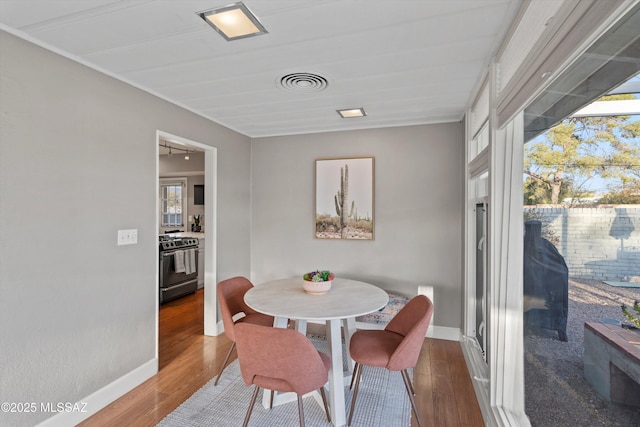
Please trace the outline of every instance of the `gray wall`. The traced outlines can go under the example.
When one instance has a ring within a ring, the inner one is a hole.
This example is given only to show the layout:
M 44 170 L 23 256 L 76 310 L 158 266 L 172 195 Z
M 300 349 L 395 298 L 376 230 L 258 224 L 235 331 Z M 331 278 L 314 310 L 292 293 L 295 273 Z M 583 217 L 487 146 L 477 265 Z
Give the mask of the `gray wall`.
M 139 90 L 0 31 L 0 242 L 0 402 L 76 402 L 155 358 L 157 294 L 156 273 L 157 241 L 156 216 L 156 129 L 218 147 L 218 248 L 218 280 L 237 274 L 249 275 L 250 139 Z M 53 414 L 0 414 L 0 426 L 33 425 Z M 138 228 L 138 245 L 116 246 L 117 229 Z
M 161 177 L 195 175 L 204 173 L 205 166 L 204 153 L 199 152 L 189 154 L 190 160 L 184 160 L 184 153 L 175 154 L 171 158 L 166 155 L 159 155 L 159 171 Z
M 198 175 L 194 176 L 187 176 L 188 184 L 187 219 L 187 231 L 191 231 L 191 225 L 195 223 L 192 219 L 190 222 L 188 217 L 191 217 L 199 215 L 200 217 L 200 226 L 202 227 L 201 232 L 204 232 L 205 228 L 204 229 L 205 223 L 204 218 L 206 205 L 195 205 L 194 185 L 205 185 L 205 179 L 204 175 Z
M 275 278 L 297 276 L 314 269 L 330 269 L 339 276 L 368 281 L 388 290 L 394 290 L 410 296 L 416 295 L 418 285 L 434 286 L 435 325 L 460 328 L 462 324 L 463 263 L 462 250 L 464 151 L 463 125 L 458 123 L 253 139 L 252 144 L 252 280 L 259 283 Z M 375 156 L 375 241 L 339 241 L 314 239 L 314 162 L 317 158 Z

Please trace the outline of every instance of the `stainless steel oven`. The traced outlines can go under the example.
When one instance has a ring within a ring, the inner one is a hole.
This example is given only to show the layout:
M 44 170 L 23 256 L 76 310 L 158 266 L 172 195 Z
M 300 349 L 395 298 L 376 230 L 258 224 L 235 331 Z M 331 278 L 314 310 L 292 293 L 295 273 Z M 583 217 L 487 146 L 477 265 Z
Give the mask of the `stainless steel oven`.
M 160 304 L 164 303 L 196 291 L 198 282 L 198 239 L 194 238 L 173 237 L 168 235 L 160 236 L 159 249 L 159 272 Z

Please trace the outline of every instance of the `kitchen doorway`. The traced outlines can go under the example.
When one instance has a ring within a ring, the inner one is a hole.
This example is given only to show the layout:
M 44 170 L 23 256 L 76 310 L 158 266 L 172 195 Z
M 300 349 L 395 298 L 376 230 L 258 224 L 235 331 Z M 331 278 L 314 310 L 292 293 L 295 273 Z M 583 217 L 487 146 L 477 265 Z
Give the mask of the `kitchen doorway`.
M 160 151 L 163 145 L 170 145 L 182 147 L 186 150 L 192 150 L 204 153 L 204 200 L 206 201 L 204 217 L 204 250 L 205 254 L 204 265 L 204 335 L 218 336 L 217 319 L 217 302 L 215 289 L 217 281 L 216 251 L 217 247 L 217 220 L 216 216 L 217 208 L 217 148 L 159 130 L 156 133 L 156 171 L 155 192 L 159 188 L 160 180 L 160 172 L 159 165 Z M 155 217 L 156 221 L 156 230 L 160 230 L 160 217 L 158 213 L 160 209 L 160 201 L 157 197 Z M 156 357 L 158 357 L 158 315 L 156 311 Z M 156 255 L 156 283 L 159 283 L 159 259 Z M 157 287 L 156 301 L 159 305 L 159 287 Z

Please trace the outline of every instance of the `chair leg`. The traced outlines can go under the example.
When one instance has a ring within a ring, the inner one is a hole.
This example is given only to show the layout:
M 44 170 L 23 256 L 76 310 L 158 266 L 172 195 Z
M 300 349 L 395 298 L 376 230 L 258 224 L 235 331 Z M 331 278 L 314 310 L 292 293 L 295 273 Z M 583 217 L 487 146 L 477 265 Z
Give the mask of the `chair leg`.
M 304 416 L 303 405 L 302 398 L 298 393 L 297 398 L 298 404 L 298 408 L 300 423 L 300 427 L 305 427 Z
M 271 390 L 270 401 L 270 409 L 273 409 L 273 402 L 274 400 L 275 390 Z
M 247 427 L 257 396 L 260 389 L 256 384 L 255 389 L 253 394 L 244 420 L 243 427 Z
M 417 412 L 416 404 L 413 393 L 412 392 L 412 387 L 409 379 L 408 378 L 408 372 L 405 370 L 402 371 L 402 376 L 405 386 L 407 393 L 408 393 L 413 412 L 417 422 L 418 426 L 419 427 L 421 427 L 420 419 Z
M 349 417 L 347 425 L 351 425 L 352 418 L 354 413 L 356 400 L 357 398 L 361 376 L 363 370 L 363 366 L 359 364 L 359 369 L 358 369 L 355 388 L 354 393 L 352 399 Z
M 360 366 L 358 362 L 355 362 L 353 371 L 352 376 L 352 378 L 350 383 L 349 390 L 351 390 L 353 386 L 356 375 Z
M 404 370 L 402 371 L 401 371 L 404 376 L 406 376 L 406 379 L 409 385 L 411 390 L 411 394 L 414 396 L 416 395 L 415 391 L 413 387 L 412 382 L 408 373 L 408 370 Z
M 328 422 L 332 423 L 331 422 L 331 419 L 329 410 L 325 393 L 324 386 L 321 386 L 319 390 L 322 398 L 325 410 L 327 417 Z
M 232 341 L 232 344 L 227 354 L 222 366 L 221 370 L 216 379 L 214 383 L 214 387 L 215 386 L 217 385 L 220 378 L 232 353 L 236 343 Z

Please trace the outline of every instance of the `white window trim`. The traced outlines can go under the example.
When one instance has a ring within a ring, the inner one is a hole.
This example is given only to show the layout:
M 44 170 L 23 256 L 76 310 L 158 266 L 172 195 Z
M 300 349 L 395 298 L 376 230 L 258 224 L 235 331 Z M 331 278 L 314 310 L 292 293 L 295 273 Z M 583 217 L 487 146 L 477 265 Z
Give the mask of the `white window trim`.
M 524 9 L 498 54 L 497 64 L 505 71 L 517 65 L 517 70 L 502 75 L 499 81 L 495 82 L 497 96 L 496 109 L 499 128 L 505 126 L 518 112 L 523 110 L 596 40 L 609 28 L 637 4 L 639 0 L 614 0 L 604 1 L 592 0 L 570 1 L 570 0 L 537 1 L 524 2 Z M 533 34 L 544 9 L 548 9 L 549 17 L 545 25 L 545 29 L 533 43 L 526 41 Z M 508 49 L 518 51 L 527 51 L 526 57 L 509 55 Z
M 523 166 L 524 132 L 523 113 L 521 112 L 502 129 L 496 129 L 491 141 L 489 176 L 489 205 L 488 228 L 489 241 L 488 252 L 489 326 L 489 345 L 491 357 L 489 366 L 490 382 L 490 402 L 500 419 L 509 421 L 504 425 L 530 426 L 524 407 L 524 358 L 522 308 L 523 270 L 523 223 L 522 204 L 523 184 L 522 180 Z
M 598 22 L 586 31 L 576 33 L 573 37 L 555 38 L 555 46 L 562 45 L 562 49 L 554 50 L 552 45 L 540 39 L 536 42 L 544 45 L 544 49 L 529 51 L 520 65 L 521 70 L 530 69 L 529 64 L 553 64 L 553 73 L 544 85 L 534 79 L 540 73 L 527 71 L 526 77 L 516 72 L 510 82 L 499 81 L 499 59 L 494 59 L 488 78 L 489 97 L 481 89 L 466 116 L 466 131 L 465 250 L 465 304 L 462 346 L 486 425 L 491 426 L 531 426 L 524 410 L 524 355 L 522 313 L 522 253 L 523 249 L 522 198 L 523 137 L 522 110 L 585 49 L 636 4 L 638 0 L 615 1 L 614 6 L 595 3 L 597 7 L 589 10 L 591 22 Z M 479 348 L 472 335 L 473 329 L 472 317 L 475 313 L 475 255 L 472 251 L 475 245 L 474 221 L 471 217 L 475 203 L 469 166 L 471 166 L 475 175 L 482 172 L 485 160 L 488 160 L 489 181 L 488 234 L 488 286 L 489 312 L 487 317 L 489 338 L 489 364 L 485 363 Z M 489 157 L 484 153 L 473 162 L 469 157 L 471 143 L 486 106 L 482 102 L 488 102 L 489 120 Z M 585 13 L 585 4 L 595 4 L 589 0 L 584 4 L 566 1 L 562 8 L 563 21 L 580 22 Z M 503 45 L 517 44 L 508 36 Z M 532 3 L 525 1 L 523 14 Z M 517 29 L 527 31 L 526 24 Z M 503 46 L 497 57 L 505 50 Z M 563 51 L 562 55 L 551 55 Z M 576 37 L 580 33 L 584 38 Z
M 467 160 L 466 177 L 466 228 L 465 232 L 466 250 L 465 268 L 466 300 L 464 328 L 462 346 L 486 425 L 493 426 L 531 426 L 524 409 L 524 357 L 522 311 L 522 226 L 522 183 L 524 132 L 522 111 L 502 129 L 497 129 L 495 111 L 492 107 L 489 122 L 489 144 L 480 156 Z M 487 248 L 487 291 L 485 298 L 488 304 L 486 332 L 488 336 L 487 348 L 488 362 L 485 361 L 474 335 L 475 295 L 475 219 L 473 211 L 478 200 L 472 179 L 485 171 L 489 172 Z M 473 137 L 468 137 L 467 144 L 474 143 Z

